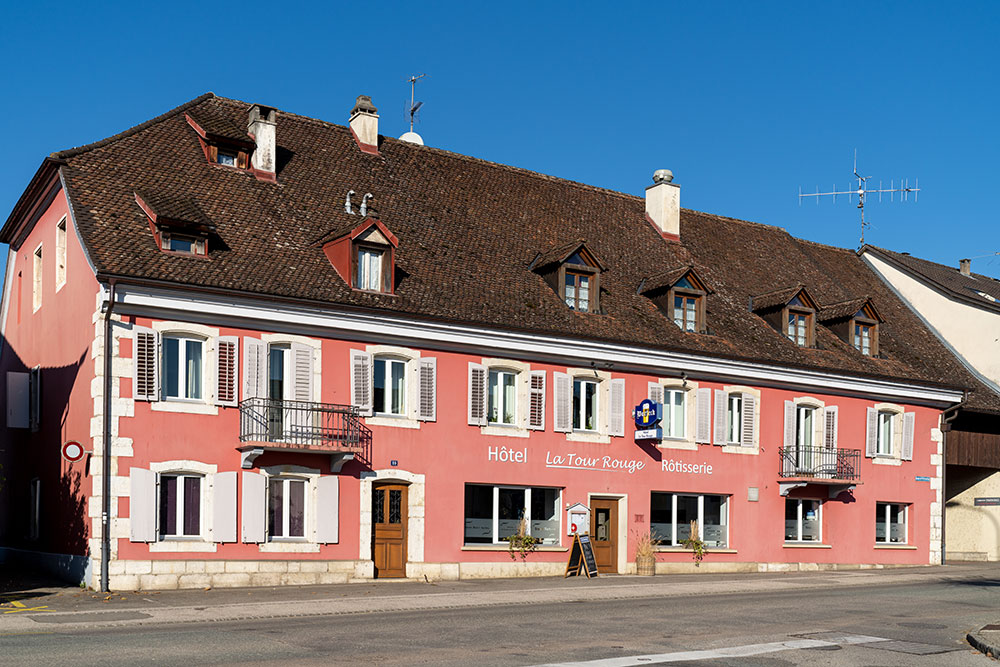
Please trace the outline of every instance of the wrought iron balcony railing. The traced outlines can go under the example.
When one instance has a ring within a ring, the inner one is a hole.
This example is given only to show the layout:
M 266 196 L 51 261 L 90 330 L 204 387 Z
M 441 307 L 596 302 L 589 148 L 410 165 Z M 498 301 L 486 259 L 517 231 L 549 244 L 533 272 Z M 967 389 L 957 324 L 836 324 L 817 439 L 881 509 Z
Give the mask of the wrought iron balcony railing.
M 821 482 L 827 480 L 860 481 L 860 459 L 861 451 L 857 449 L 830 449 L 819 447 L 784 447 L 779 450 L 780 465 L 779 478 L 811 478 Z
M 274 443 L 284 449 L 293 449 L 322 452 L 365 452 L 371 440 L 371 432 L 363 422 L 356 406 L 257 398 L 252 398 L 240 402 L 240 441 L 246 442 Z

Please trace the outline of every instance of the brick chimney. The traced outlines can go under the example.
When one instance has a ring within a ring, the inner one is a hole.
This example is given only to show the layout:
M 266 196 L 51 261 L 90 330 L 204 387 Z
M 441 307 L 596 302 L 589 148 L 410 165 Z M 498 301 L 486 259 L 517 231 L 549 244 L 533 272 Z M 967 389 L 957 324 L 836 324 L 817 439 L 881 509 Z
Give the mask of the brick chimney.
M 251 167 L 256 177 L 262 180 L 276 181 L 276 109 L 256 104 L 251 107 L 249 113 L 247 133 L 254 139 L 256 145 L 251 158 Z
M 665 239 L 679 240 L 680 188 L 678 184 L 673 183 L 673 173 L 667 169 L 661 169 L 654 172 L 653 179 L 655 183 L 645 189 L 645 210 L 647 220 L 653 224 Z
M 378 118 L 377 109 L 373 104 L 370 97 L 366 95 L 359 95 L 350 116 L 350 127 L 354 138 L 363 152 L 371 154 L 378 155 Z
M 960 259 L 960 271 L 962 275 L 967 276 L 971 275 L 971 259 Z

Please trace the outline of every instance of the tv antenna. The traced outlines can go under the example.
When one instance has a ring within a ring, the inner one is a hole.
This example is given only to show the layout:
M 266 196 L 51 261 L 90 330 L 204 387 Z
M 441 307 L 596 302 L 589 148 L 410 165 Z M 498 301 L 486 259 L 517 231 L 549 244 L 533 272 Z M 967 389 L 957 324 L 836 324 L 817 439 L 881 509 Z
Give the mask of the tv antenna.
M 825 192 L 820 192 L 818 187 L 816 193 L 803 193 L 799 188 L 799 203 L 801 207 L 803 197 L 816 197 L 818 206 L 820 197 L 832 195 L 835 203 L 837 195 L 847 195 L 849 202 L 853 201 L 854 196 L 858 197 L 857 207 L 860 211 L 861 221 L 861 231 L 860 244 L 864 245 L 865 230 L 871 225 L 865 220 L 864 213 L 865 202 L 867 196 L 877 194 L 880 203 L 884 194 L 890 194 L 890 202 L 894 201 L 895 194 L 899 194 L 901 203 L 907 201 L 910 193 L 914 193 L 914 201 L 916 202 L 920 190 L 916 178 L 914 186 L 910 188 L 908 179 L 900 179 L 900 185 L 896 188 L 894 179 L 890 181 L 890 188 L 885 189 L 880 179 L 878 189 L 868 186 L 868 181 L 873 177 L 859 175 L 857 167 L 857 151 L 855 148 L 853 176 L 857 181 L 856 189 L 838 191 L 835 184 L 833 191 Z
M 415 85 L 418 80 L 427 76 L 425 72 L 419 75 L 413 75 L 407 79 L 411 85 L 411 99 L 407 111 L 409 118 L 410 131 L 412 133 L 416 115 L 419 110 L 422 106 L 424 102 L 415 101 Z

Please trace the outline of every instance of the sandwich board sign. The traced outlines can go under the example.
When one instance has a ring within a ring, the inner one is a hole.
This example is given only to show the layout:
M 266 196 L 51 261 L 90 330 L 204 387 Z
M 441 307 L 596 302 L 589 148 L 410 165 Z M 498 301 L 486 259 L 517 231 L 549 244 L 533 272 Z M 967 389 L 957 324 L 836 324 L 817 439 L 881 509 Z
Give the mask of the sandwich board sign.
M 598 577 L 598 570 L 589 534 L 576 534 L 573 539 L 566 570 L 564 577 L 576 576 L 580 576 L 581 570 L 589 578 Z

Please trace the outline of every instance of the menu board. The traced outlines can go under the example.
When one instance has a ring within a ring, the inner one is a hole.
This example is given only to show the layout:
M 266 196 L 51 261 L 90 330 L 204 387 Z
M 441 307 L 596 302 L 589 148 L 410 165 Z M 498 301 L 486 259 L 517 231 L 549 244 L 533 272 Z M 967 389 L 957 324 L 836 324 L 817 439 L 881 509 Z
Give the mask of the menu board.
M 598 577 L 598 570 L 589 534 L 577 534 L 574 537 L 568 560 L 565 577 L 574 576 L 579 576 L 583 572 L 589 578 Z

